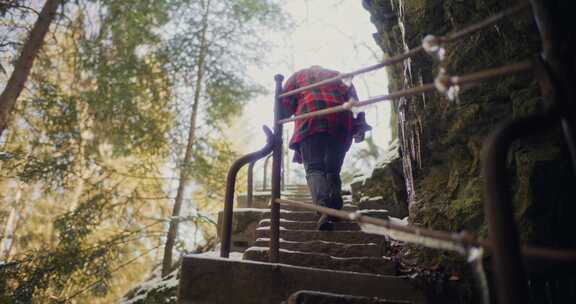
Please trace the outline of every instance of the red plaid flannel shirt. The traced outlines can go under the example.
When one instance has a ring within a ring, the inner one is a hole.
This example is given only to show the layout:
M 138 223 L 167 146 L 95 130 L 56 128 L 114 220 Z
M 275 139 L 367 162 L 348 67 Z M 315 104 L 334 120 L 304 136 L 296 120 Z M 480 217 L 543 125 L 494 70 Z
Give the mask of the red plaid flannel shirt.
M 289 117 L 292 115 L 299 115 L 343 104 L 351 98 L 357 99 L 356 91 L 353 85 L 347 86 L 341 81 L 339 81 L 282 98 L 281 102 L 284 107 L 284 117 Z M 328 133 L 342 140 L 343 144 L 350 145 L 353 132 L 353 115 L 351 111 L 344 111 L 340 112 L 295 121 L 295 128 L 294 133 L 290 142 L 290 148 L 297 150 L 298 143 L 310 136 L 317 133 Z M 319 81 L 337 76 L 338 72 L 321 68 L 314 67 L 301 70 L 291 76 L 284 85 L 283 92 L 287 92 L 295 89 L 315 83 Z

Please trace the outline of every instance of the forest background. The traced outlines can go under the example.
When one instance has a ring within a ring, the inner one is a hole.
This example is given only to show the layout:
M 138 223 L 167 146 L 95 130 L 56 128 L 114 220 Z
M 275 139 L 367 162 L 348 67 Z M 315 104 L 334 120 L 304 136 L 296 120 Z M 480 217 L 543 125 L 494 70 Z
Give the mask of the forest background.
M 290 71 L 312 64 L 324 64 L 343 71 L 363 64 L 353 57 L 343 66 L 328 56 L 328 62 L 318 62 L 319 57 L 303 60 L 294 56 L 293 48 L 308 46 L 307 52 L 318 53 L 317 47 L 296 34 L 287 46 L 283 41 L 303 21 L 308 28 L 326 28 L 326 24 L 311 17 L 309 12 L 327 8 L 325 1 L 302 1 L 307 11 L 294 18 L 295 8 L 276 0 L 89 0 L 62 1 L 0 0 L 0 82 L 2 86 L 0 111 L 0 303 L 27 303 L 42 299 L 44 303 L 109 303 L 120 299 L 128 289 L 154 272 L 167 275 L 175 269 L 176 261 L 182 254 L 210 250 L 215 246 L 215 215 L 222 205 L 226 172 L 232 161 L 241 154 L 261 146 L 264 137 L 254 125 L 269 123 L 272 114 L 270 100 L 274 69 L 269 68 L 282 59 Z M 348 164 L 347 179 L 371 166 L 381 153 L 377 140 L 388 142 L 389 135 L 371 137 L 366 144 L 353 151 L 360 161 Z M 370 54 L 361 60 L 375 60 L 378 56 L 371 47 L 333 25 L 333 34 L 345 37 L 357 53 Z M 237 184 L 239 192 L 244 190 L 245 171 Z M 329 7 L 345 7 L 344 1 L 330 1 Z M 271 56 L 270 49 L 285 49 L 283 54 Z M 370 80 L 362 79 L 357 85 L 367 89 Z M 270 83 L 262 83 L 258 75 L 269 76 Z M 384 115 L 390 109 L 378 109 L 375 115 Z M 246 136 L 259 138 L 246 143 Z M 315 43 L 327 44 L 316 36 Z

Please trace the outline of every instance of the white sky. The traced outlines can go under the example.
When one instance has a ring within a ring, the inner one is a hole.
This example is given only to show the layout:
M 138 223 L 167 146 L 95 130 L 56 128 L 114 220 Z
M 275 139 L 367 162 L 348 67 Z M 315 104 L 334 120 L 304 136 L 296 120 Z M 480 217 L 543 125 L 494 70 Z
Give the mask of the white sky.
M 257 99 L 246 107 L 244 116 L 233 132 L 239 148 L 245 153 L 265 145 L 265 138 L 260 126 L 264 124 L 272 127 L 273 107 L 274 74 L 281 73 L 287 78 L 295 71 L 313 65 L 319 65 L 343 72 L 349 72 L 378 62 L 383 55 L 372 36 L 376 29 L 370 21 L 370 15 L 362 6 L 361 1 L 349 0 L 291 0 L 284 5 L 287 12 L 294 20 L 296 25 L 290 33 L 284 35 L 270 34 L 268 40 L 275 45 L 266 54 L 269 64 L 263 69 L 249 66 L 249 74 L 258 82 L 269 89 L 270 93 Z M 386 102 L 363 109 L 367 115 L 367 120 L 374 128 L 371 135 L 379 146 L 385 148 L 392 136 L 388 127 L 390 118 L 390 107 Z M 361 101 L 372 96 L 386 94 L 388 85 L 387 76 L 384 69 L 355 77 L 354 82 Z M 362 144 L 354 144 L 361 147 Z

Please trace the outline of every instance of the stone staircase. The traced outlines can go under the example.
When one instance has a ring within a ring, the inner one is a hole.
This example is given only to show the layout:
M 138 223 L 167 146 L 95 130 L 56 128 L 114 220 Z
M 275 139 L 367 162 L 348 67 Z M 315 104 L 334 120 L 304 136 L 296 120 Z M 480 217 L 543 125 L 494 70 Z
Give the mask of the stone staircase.
M 383 237 L 364 233 L 356 223 L 343 221 L 337 222 L 334 231 L 317 231 L 316 226 L 318 215 L 314 212 L 298 210 L 292 207 L 281 206 L 280 253 L 280 264 L 269 264 L 270 212 L 265 212 L 256 229 L 256 241 L 243 254 L 242 260 L 235 260 L 189 256 L 184 259 L 179 294 L 180 303 L 284 303 L 288 304 L 317 303 L 431 303 L 410 278 L 398 275 L 398 266 L 396 261 L 386 256 L 386 242 Z M 303 185 L 290 185 L 283 193 L 284 198 L 298 201 L 311 202 L 307 187 Z M 361 210 L 362 213 L 386 219 L 389 214 L 383 210 Z M 357 207 L 350 204 L 351 198 L 345 197 L 345 210 L 356 211 Z
M 280 245 L 280 260 L 285 264 L 326 269 L 376 274 L 395 275 L 397 267 L 391 259 L 383 258 L 385 247 L 385 240 L 380 236 L 372 235 L 361 232 L 357 223 L 343 221 L 335 223 L 334 231 L 318 231 L 316 225 L 319 216 L 314 212 L 306 211 L 281 204 Z M 270 258 L 268 253 L 270 232 L 270 213 L 265 213 L 256 231 L 257 240 L 254 245 L 245 251 L 243 257 L 246 260 L 267 262 Z M 285 190 L 284 198 L 292 200 L 307 202 L 311 203 L 311 199 L 306 185 L 294 185 Z M 356 211 L 357 207 L 346 203 L 343 209 L 349 211 Z M 387 213 L 383 211 L 375 211 L 370 213 L 377 214 L 381 217 L 387 217 Z

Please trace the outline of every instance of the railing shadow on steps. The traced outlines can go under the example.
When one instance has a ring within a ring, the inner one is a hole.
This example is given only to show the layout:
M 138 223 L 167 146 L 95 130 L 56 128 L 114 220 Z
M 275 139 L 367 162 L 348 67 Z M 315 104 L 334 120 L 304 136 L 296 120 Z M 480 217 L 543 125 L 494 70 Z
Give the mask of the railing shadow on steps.
M 236 178 L 239 171 L 246 164 L 252 164 L 256 161 L 267 156 L 272 151 L 274 144 L 274 136 L 271 130 L 267 127 L 263 125 L 263 131 L 265 132 L 267 139 L 266 145 L 261 149 L 255 152 L 243 156 L 233 163 L 228 172 L 225 197 L 225 203 L 223 216 L 222 239 L 220 254 L 221 257 L 227 258 L 229 255 L 231 244 L 231 237 L 234 202 L 234 193 L 236 182 Z

